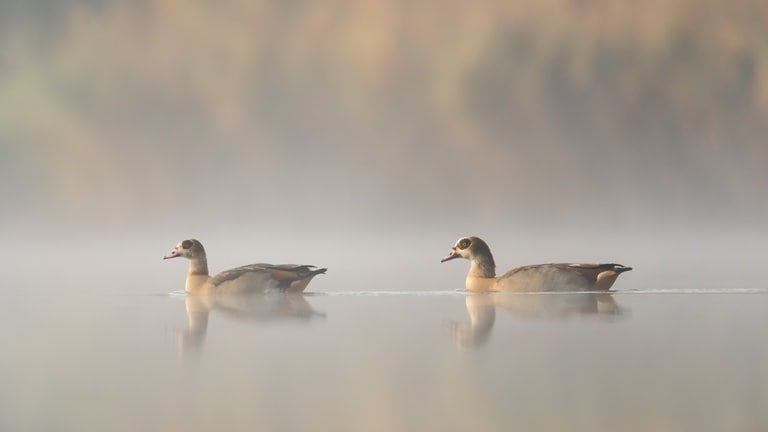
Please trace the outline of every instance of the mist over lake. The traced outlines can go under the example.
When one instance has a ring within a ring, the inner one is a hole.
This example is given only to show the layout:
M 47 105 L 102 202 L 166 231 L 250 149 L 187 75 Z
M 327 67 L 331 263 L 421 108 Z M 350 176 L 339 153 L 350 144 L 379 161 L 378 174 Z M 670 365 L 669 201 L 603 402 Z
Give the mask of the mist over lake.
M 448 2 L 440 6 L 403 1 L 224 1 L 25 0 L 0 3 L 0 260 L 5 268 L 0 307 L 0 429 L 5 430 L 511 430 L 681 430 L 766 429 L 768 347 L 764 337 L 768 288 L 765 281 L 768 166 L 768 10 L 758 1 L 652 1 Z M 477 235 L 489 243 L 499 275 L 517 266 L 542 263 L 616 263 L 631 267 L 608 293 L 469 293 L 464 290 L 468 261 L 439 262 L 461 236 Z M 193 238 L 204 243 L 211 274 L 251 263 L 308 264 L 329 268 L 300 295 L 277 293 L 239 298 L 207 298 L 184 294 L 187 261 L 161 259 L 177 242 Z

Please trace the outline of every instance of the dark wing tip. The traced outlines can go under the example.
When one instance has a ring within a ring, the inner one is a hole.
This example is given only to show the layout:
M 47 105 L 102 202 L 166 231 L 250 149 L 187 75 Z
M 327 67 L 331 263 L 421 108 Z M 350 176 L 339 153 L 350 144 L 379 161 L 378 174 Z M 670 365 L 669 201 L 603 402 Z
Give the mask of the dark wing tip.
M 626 266 L 618 264 L 613 264 L 613 270 L 618 273 L 622 273 L 624 272 L 633 270 L 633 268 L 631 267 Z

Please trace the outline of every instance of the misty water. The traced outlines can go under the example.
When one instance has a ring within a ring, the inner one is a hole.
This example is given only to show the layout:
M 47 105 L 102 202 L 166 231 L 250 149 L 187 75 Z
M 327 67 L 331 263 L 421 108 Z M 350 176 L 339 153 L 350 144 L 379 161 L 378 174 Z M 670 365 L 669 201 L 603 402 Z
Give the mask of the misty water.
M 677 431 L 768 430 L 768 282 L 766 276 L 768 157 L 768 11 L 764 0 L 655 2 L 609 1 L 364 2 L 315 1 L 13 0 L 0 2 L 0 326 L 0 431 L 389 431 L 630 430 Z M 489 242 L 500 273 L 520 265 L 553 262 L 606 262 L 631 266 L 608 294 L 468 294 L 463 291 L 467 261 L 439 262 L 457 238 L 475 234 Z M 212 273 L 251 263 L 298 263 L 328 267 L 301 296 L 268 295 L 245 298 L 192 298 L 183 294 L 186 263 L 161 259 L 179 240 L 193 237 L 204 242 Z
M 284 257 L 329 267 L 328 274 L 313 279 L 305 295 L 289 296 L 277 294 L 219 299 L 186 296 L 183 291 L 186 262 L 160 260 L 178 239 L 107 237 L 13 240 L 14 249 L 4 251 L 6 266 L 0 316 L 0 379 L 0 430 L 115 430 L 382 430 L 757 430 L 768 424 L 768 343 L 763 333 L 768 326 L 768 288 L 760 282 L 759 259 L 747 260 L 744 253 L 715 260 L 687 248 L 688 255 L 665 248 L 666 263 L 646 252 L 641 239 L 612 249 L 634 271 L 621 276 L 612 294 L 466 294 L 462 289 L 467 262 L 438 263 L 455 238 L 438 241 L 427 234 L 419 246 L 397 251 L 405 236 L 365 240 L 354 255 L 346 253 L 359 238 L 327 238 L 309 242 L 302 250 L 296 241 L 268 250 L 251 251 L 245 237 L 207 243 L 212 272 L 240 264 Z M 522 260 L 527 253 L 497 242 L 497 261 Z M 531 246 L 527 254 L 538 257 L 539 251 Z M 273 238 L 263 238 L 263 244 L 278 244 Z M 538 246 L 553 251 L 552 242 Z

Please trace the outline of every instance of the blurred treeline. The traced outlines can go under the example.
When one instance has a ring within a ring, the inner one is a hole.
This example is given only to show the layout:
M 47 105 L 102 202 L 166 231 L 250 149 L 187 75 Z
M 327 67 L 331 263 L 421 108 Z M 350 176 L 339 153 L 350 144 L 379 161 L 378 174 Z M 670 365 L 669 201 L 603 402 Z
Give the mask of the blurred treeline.
M 768 214 L 764 191 L 768 183 L 768 1 L 664 0 L 633 1 L 591 0 L 459 1 L 359 0 L 227 0 L 59 1 L 25 0 L 0 2 L 0 192 L 9 204 L 2 212 L 20 211 L 120 218 L 126 214 L 170 211 L 184 201 L 204 198 L 208 203 L 252 212 L 297 202 L 320 216 L 333 217 L 334 208 L 397 208 L 442 213 L 463 209 L 497 216 L 520 215 L 544 221 L 566 218 L 628 219 L 765 218 Z M 244 206 L 243 195 L 259 198 Z

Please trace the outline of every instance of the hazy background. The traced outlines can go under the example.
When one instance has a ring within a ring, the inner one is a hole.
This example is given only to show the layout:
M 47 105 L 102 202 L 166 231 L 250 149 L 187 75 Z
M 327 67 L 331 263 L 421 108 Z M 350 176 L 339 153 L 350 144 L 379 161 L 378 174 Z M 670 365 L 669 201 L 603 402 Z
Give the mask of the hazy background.
M 362 261 L 438 260 L 461 234 L 477 234 L 488 238 L 501 266 L 562 259 L 619 261 L 629 265 L 650 264 L 717 274 L 705 261 L 748 258 L 742 278 L 765 260 L 768 169 L 768 3 L 756 0 L 604 1 L 334 1 L 25 0 L 0 2 L 0 219 L 6 240 L 22 246 L 4 252 L 11 260 L 61 241 L 69 259 L 83 251 L 117 253 L 119 241 L 133 240 L 137 248 L 126 255 L 156 258 L 182 238 L 196 236 L 207 242 L 213 269 L 254 261 L 299 261 L 338 266 Z M 750 285 L 752 281 L 722 275 L 732 285 Z M 452 280 L 467 268 L 454 264 L 449 270 Z
M 617 430 L 768 430 L 768 285 L 765 281 L 768 207 L 768 0 L 505 0 L 494 1 L 434 0 L 0 0 L 0 348 L 0 430 L 399 430 Z M 546 316 L 547 302 L 566 305 L 571 296 L 492 295 L 524 306 L 474 308 L 461 293 L 468 262 L 438 263 L 459 236 L 476 233 L 490 243 L 500 271 L 522 264 L 558 261 L 610 261 L 635 267 L 616 282 L 619 316 Z M 183 298 L 185 262 L 160 258 L 180 240 L 193 236 L 205 242 L 212 272 L 253 262 L 318 264 L 330 270 L 310 283 L 305 301 L 319 314 L 309 321 L 268 295 L 223 302 L 217 310 L 187 314 L 194 297 Z M 463 350 L 461 338 L 479 341 L 475 350 Z M 451 322 L 463 331 L 456 339 L 446 329 Z

